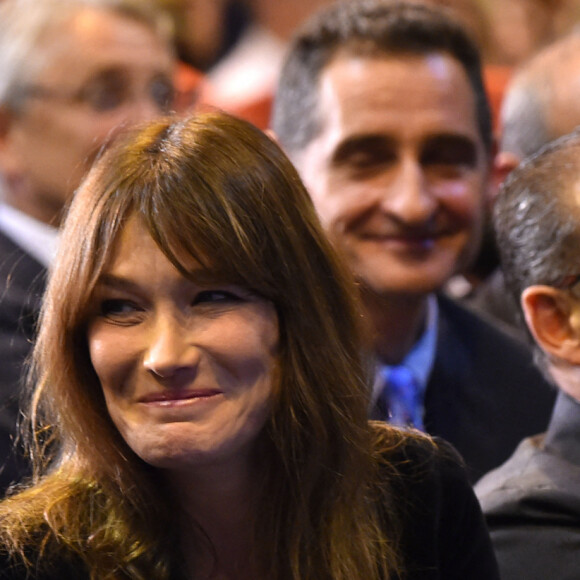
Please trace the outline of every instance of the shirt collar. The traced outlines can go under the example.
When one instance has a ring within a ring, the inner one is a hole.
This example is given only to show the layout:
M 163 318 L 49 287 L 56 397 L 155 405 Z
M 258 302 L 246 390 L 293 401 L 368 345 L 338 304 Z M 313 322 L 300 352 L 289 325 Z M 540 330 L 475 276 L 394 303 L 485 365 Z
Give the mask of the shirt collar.
M 436 347 L 438 327 L 438 316 L 439 312 L 436 295 L 429 295 L 427 299 L 427 311 L 425 327 L 422 334 L 409 352 L 400 364 L 408 368 L 412 373 L 422 390 L 425 391 L 434 362 Z M 378 363 L 375 375 L 372 400 L 373 404 L 377 401 L 379 395 L 383 387 L 385 368 L 387 373 L 390 366 Z
M 9 238 L 43 265 L 48 268 L 54 257 L 58 242 L 58 231 L 57 229 L 30 216 L 6 204 L 0 204 L 0 228 Z

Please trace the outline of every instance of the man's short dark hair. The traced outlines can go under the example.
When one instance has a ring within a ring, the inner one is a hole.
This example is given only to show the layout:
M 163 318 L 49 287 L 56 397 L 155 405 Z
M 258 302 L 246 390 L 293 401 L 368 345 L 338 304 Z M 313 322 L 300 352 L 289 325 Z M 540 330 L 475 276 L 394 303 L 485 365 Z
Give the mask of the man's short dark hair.
M 549 143 L 534 155 L 523 161 L 507 178 L 501 188 L 494 206 L 494 224 L 507 286 L 518 302 L 523 290 L 532 285 L 561 286 L 562 280 L 569 276 L 580 274 L 580 201 L 577 196 L 576 188 L 580 185 L 580 129 Z
M 510 174 L 501 187 L 494 206 L 494 225 L 506 287 L 518 305 L 523 291 L 532 285 L 564 286 L 566 279 L 573 280 L 580 272 L 580 200 L 577 195 L 580 184 L 580 129 L 549 143 L 532 156 L 526 159 Z M 544 357 L 536 348 L 536 360 L 541 368 L 545 370 Z
M 465 71 L 475 95 L 478 126 L 483 142 L 489 152 L 492 145 L 492 126 L 490 110 L 482 79 L 480 56 L 476 45 L 459 23 L 440 10 L 419 4 L 373 0 L 340 0 L 314 16 L 298 31 L 290 45 L 289 52 L 281 73 L 273 110 L 272 127 L 286 150 L 291 154 L 304 148 L 321 130 L 321 116 L 318 108 L 320 75 L 338 52 L 356 56 L 425 55 L 435 53 L 446 53 L 458 61 Z

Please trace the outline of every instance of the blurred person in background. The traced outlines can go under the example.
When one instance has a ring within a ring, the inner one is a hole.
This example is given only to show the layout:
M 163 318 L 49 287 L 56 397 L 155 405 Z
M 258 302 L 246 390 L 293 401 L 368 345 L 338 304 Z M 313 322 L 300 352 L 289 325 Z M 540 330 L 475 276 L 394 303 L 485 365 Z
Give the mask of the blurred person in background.
M 580 8 L 576 0 L 487 0 L 480 3 L 481 9 L 485 12 L 491 28 L 490 41 L 486 48 L 485 58 L 489 62 L 510 67 L 518 67 L 545 47 L 570 31 L 580 16 Z
M 295 30 L 304 20 L 318 9 L 332 2 L 334 0 L 294 0 L 290 1 L 254 0 L 246 0 L 242 4 L 246 7 L 247 22 L 236 42 L 207 72 L 208 78 L 207 90 L 203 95 L 204 100 L 222 109 L 247 119 L 263 129 L 268 127 L 270 118 L 273 95 L 288 42 Z
M 580 32 L 575 30 L 557 40 L 520 66 L 508 85 L 501 109 L 501 132 L 497 162 L 503 173 L 507 174 L 516 167 L 521 160 L 535 153 L 549 142 L 570 132 L 580 124 Z M 484 282 L 473 288 L 466 298 L 469 305 L 522 332 L 523 328 L 519 320 L 520 310 L 505 287 L 502 271 L 498 266 Z
M 22 459 L 10 453 L 18 412 L 18 395 L 24 362 L 30 349 L 46 276 L 58 239 L 58 229 L 64 208 L 98 152 L 110 143 L 120 129 L 168 112 L 173 108 L 175 63 L 170 22 L 146 0 L 4 0 L 0 5 L 0 178 L 1 182 L 0 229 L 0 442 L 0 490 L 26 472 Z
M 186 63 L 200 70 L 205 72 L 227 53 L 237 41 L 249 22 L 249 10 L 245 2 L 241 2 L 237 0 L 155 0 L 159 5 L 168 11 L 174 21 L 175 29 L 175 41 L 179 57 Z

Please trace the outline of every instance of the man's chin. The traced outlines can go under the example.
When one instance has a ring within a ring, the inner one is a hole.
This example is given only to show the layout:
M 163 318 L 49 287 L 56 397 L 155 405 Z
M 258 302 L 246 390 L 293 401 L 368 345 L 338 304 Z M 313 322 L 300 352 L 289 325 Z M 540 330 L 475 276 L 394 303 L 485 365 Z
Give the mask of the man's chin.
M 375 259 L 357 260 L 355 255 L 348 256 L 351 269 L 361 284 L 377 295 L 427 295 L 440 290 L 457 270 L 457 254 L 449 252 L 445 252 L 438 256 L 432 255 L 430 259 L 413 262 L 397 259 L 397 256 L 374 256 Z
M 419 298 L 424 297 L 440 290 L 446 282 L 448 278 L 436 277 L 409 276 L 397 279 L 384 279 L 379 277 L 358 275 L 357 278 L 361 286 L 363 295 L 370 294 L 384 299 L 402 297 L 412 297 Z

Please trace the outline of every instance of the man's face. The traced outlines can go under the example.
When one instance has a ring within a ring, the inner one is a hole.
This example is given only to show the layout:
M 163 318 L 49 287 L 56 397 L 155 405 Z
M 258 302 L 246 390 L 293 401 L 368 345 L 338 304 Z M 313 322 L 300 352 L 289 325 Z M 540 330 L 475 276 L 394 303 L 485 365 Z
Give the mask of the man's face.
M 475 254 L 481 237 L 489 162 L 478 127 L 474 94 L 462 66 L 445 53 L 432 55 L 365 58 L 338 56 L 327 66 L 320 79 L 319 109 L 322 120 L 322 131 L 294 159 L 329 236 L 345 253 L 354 272 L 367 289 L 379 295 L 411 294 L 422 295 L 437 290 Z
M 46 33 L 42 39 L 43 66 L 28 90 L 22 111 L 10 115 L 8 128 L 2 137 L 4 171 L 9 182 L 8 202 L 42 221 L 53 221 L 80 181 L 101 147 L 109 143 L 119 129 L 151 118 L 165 112 L 164 98 L 171 92 L 174 58 L 167 44 L 145 25 L 107 11 L 87 8 L 78 14 L 64 26 Z

